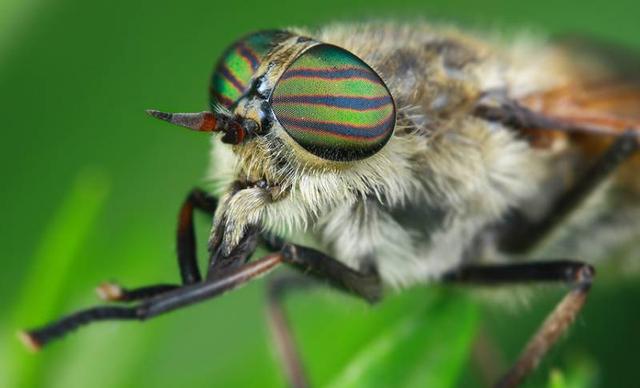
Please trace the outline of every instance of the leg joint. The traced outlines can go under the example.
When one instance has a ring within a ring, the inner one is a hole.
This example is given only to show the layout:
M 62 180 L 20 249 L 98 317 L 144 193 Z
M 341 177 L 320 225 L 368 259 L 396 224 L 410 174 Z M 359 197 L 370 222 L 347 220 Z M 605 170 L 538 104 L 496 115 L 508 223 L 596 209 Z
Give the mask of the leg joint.
M 205 191 L 198 188 L 193 188 L 189 193 L 187 197 L 186 202 L 191 204 L 195 207 L 204 211 L 208 213 L 214 213 L 217 205 L 217 201 L 216 198 L 210 195 Z
M 592 266 L 587 264 L 583 264 L 580 268 L 578 268 L 574 275 L 574 282 L 577 286 L 586 288 L 590 288 L 592 284 L 596 274 L 596 269 Z

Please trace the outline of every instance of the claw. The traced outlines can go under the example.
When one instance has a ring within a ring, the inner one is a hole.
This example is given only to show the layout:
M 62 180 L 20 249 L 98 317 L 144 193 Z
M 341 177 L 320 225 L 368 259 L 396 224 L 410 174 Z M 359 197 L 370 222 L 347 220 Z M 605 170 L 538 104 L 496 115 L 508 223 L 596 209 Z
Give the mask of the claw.
M 17 334 L 18 339 L 21 341 L 28 350 L 34 353 L 38 352 L 41 348 L 41 344 L 28 332 L 24 330 L 20 330 Z
M 96 292 L 99 298 L 104 301 L 117 301 L 122 300 L 124 293 L 122 287 L 114 283 L 105 282 L 96 287 Z

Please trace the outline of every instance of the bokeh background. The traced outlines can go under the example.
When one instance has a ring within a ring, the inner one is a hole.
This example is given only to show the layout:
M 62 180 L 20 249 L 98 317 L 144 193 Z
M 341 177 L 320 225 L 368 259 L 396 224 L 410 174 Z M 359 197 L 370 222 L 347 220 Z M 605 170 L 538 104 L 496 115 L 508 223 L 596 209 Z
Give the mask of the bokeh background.
M 36 355 L 28 354 L 15 340 L 16 328 L 41 324 L 65 312 L 96 303 L 93 287 L 105 279 L 115 279 L 129 285 L 178 281 L 174 252 L 174 231 L 178 207 L 190 187 L 201 185 L 207 162 L 208 139 L 202 135 L 170 128 L 146 117 L 144 108 L 190 111 L 205 109 L 208 77 L 216 58 L 233 39 L 253 30 L 294 25 L 313 26 L 339 20 L 363 20 L 369 18 L 429 18 L 510 31 L 523 27 L 551 33 L 580 32 L 640 50 L 640 3 L 631 0 L 566 2 L 543 0 L 533 2 L 432 0 L 398 1 L 377 0 L 302 2 L 184 0 L 177 2 L 164 1 L 2 0 L 0 4 L 0 134 L 0 387 L 183 387 L 281 386 L 283 382 L 264 323 L 264 279 L 219 299 L 146 322 L 99 324 L 71 336 Z M 485 377 L 514 358 L 529 335 L 563 293 L 562 288 L 541 289 L 525 308 L 509 309 L 477 301 L 475 289 L 448 290 L 434 285 L 393 296 L 372 310 L 361 302 L 326 291 L 291 297 L 288 304 L 312 381 L 321 386 L 483 386 Z M 569 336 L 553 352 L 527 386 L 574 387 L 631 387 L 640 377 L 636 359 L 640 343 L 640 285 L 636 276 L 604 268 L 588 304 Z M 207 219 L 198 219 L 201 242 L 207 233 Z

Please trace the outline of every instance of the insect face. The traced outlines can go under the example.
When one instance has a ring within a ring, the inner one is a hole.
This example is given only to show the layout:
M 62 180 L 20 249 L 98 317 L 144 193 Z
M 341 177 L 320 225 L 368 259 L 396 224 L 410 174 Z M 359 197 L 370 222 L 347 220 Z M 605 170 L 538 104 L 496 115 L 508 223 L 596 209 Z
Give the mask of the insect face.
M 224 132 L 222 141 L 234 145 L 230 147 L 214 147 L 214 159 L 229 161 L 215 166 L 216 179 L 231 182 L 219 206 L 210 249 L 228 253 L 239 243 L 245 230 L 253 225 L 280 232 L 302 228 L 337 206 L 349 204 L 373 191 L 386 198 L 390 197 L 387 192 L 402 185 L 402 174 L 397 173 L 399 161 L 394 161 L 394 147 L 386 145 L 392 138 L 396 121 L 396 108 L 391 93 L 379 75 L 361 59 L 345 49 L 287 32 L 267 31 L 253 34 L 233 44 L 221 58 L 216 67 L 210 83 L 211 112 L 162 116 L 156 112 L 154 116 L 194 129 Z
M 231 46 L 218 64 L 211 80 L 211 104 L 214 111 L 220 106 L 233 111 L 236 116 L 252 119 L 260 124 L 260 135 L 272 130 L 286 142 L 324 160 L 337 161 L 351 161 L 365 158 L 376 153 L 387 143 L 393 132 L 396 114 L 393 98 L 383 81 L 376 72 L 355 55 L 339 47 L 318 42 L 279 31 L 267 31 L 251 35 Z

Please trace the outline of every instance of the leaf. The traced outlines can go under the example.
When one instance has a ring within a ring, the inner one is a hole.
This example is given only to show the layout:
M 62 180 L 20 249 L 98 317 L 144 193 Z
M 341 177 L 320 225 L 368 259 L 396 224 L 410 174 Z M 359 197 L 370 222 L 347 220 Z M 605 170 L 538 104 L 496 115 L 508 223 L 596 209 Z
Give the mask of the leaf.
M 32 269 L 23 281 L 22 290 L 16 293 L 12 319 L 8 322 L 13 332 L 23 325 L 33 324 L 51 316 L 63 297 L 62 291 L 69 279 L 69 273 L 73 266 L 73 262 L 78 258 L 78 252 L 87 239 L 105 202 L 108 190 L 108 182 L 101 173 L 90 171 L 79 174 L 70 191 L 46 230 L 32 261 Z M 0 352 L 0 358 L 6 358 L 10 366 L 6 369 L 11 372 L 4 375 L 1 386 L 31 386 L 38 375 L 38 369 L 43 357 L 29 357 L 26 350 L 15 340 Z
M 453 387 L 465 364 L 473 342 L 478 315 L 477 306 L 459 294 L 437 298 L 425 307 L 404 317 L 371 339 L 368 345 L 361 349 L 329 386 L 334 388 L 353 387 L 380 387 L 384 386 L 405 387 Z

